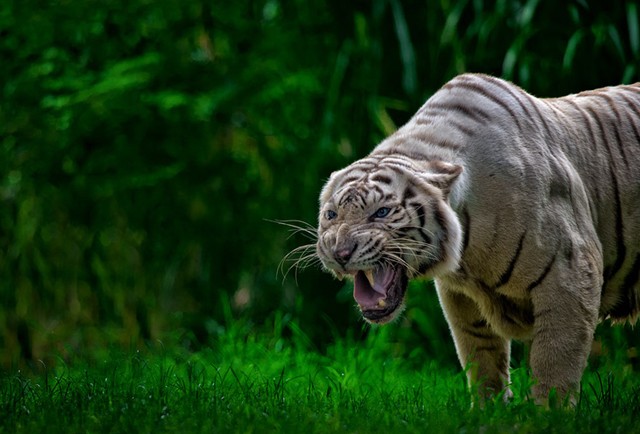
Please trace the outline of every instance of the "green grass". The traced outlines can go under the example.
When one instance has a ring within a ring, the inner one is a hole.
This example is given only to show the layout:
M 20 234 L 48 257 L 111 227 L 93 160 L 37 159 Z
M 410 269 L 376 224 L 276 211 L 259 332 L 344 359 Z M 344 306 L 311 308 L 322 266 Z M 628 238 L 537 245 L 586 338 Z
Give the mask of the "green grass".
M 358 343 L 340 340 L 321 354 L 301 337 L 284 339 L 280 333 L 251 334 L 251 327 L 240 326 L 235 330 L 224 332 L 210 348 L 193 353 L 158 348 L 128 353 L 112 351 L 100 357 L 84 357 L 57 363 L 55 368 L 37 365 L 30 371 L 5 371 L 0 378 L 0 433 L 73 432 L 235 432 L 239 433 L 288 432 L 320 433 L 343 432 L 373 433 L 377 432 L 430 433 L 445 432 L 468 433 L 493 432 L 572 432 L 625 433 L 640 432 L 637 415 L 640 410 L 640 380 L 631 368 L 601 366 L 597 372 L 590 371 L 585 375 L 580 402 L 576 409 L 550 410 L 537 407 L 525 399 L 530 380 L 525 368 L 513 369 L 513 387 L 516 397 L 508 406 L 490 402 L 482 408 L 471 408 L 464 376 L 455 365 L 443 366 L 427 362 L 418 367 L 396 356 L 385 328 L 373 331 L 365 341 Z

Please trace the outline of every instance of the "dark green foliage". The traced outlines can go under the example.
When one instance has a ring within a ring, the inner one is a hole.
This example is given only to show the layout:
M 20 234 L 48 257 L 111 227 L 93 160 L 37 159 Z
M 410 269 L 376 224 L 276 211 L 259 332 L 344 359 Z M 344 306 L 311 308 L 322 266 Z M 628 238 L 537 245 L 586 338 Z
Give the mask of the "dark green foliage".
M 348 291 L 316 268 L 298 273 L 298 280 L 276 276 L 277 265 L 288 250 L 304 242 L 268 219 L 300 219 L 314 224 L 318 192 L 330 172 L 361 156 L 406 119 L 446 80 L 465 70 L 506 76 L 539 96 L 554 95 L 637 79 L 640 54 L 638 9 L 634 2 L 563 2 L 480 0 L 405 2 L 400 0 L 344 1 L 271 0 L 202 2 L 171 0 L 56 1 L 10 0 L 0 3 L 0 344 L 2 365 L 85 352 L 112 344 L 131 346 L 158 340 L 194 348 L 215 339 L 236 318 L 248 318 L 259 326 L 277 311 L 292 317 L 319 350 L 338 334 L 363 334 Z M 420 362 L 426 355 L 453 362 L 453 350 L 432 290 L 416 283 L 405 320 L 397 325 L 398 353 Z

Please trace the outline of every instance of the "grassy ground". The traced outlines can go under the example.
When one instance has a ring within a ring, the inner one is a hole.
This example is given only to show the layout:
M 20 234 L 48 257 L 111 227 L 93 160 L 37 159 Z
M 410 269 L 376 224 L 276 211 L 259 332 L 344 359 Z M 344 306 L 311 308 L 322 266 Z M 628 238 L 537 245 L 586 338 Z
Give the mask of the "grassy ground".
M 285 340 L 276 333 L 259 336 L 249 333 L 249 327 L 226 332 L 208 349 L 193 353 L 157 349 L 125 353 L 114 351 L 99 357 L 79 357 L 75 360 L 58 362 L 56 367 L 36 366 L 32 372 L 18 371 L 4 372 L 0 377 L 0 433 L 73 432 L 232 432 L 242 433 L 285 432 L 325 433 L 340 432 L 490 433 L 569 432 L 628 433 L 640 432 L 637 416 L 640 411 L 640 377 L 624 366 L 586 372 L 579 406 L 571 410 L 547 410 L 536 407 L 525 399 L 529 382 L 526 368 L 513 369 L 513 386 L 516 397 L 508 406 L 489 402 L 483 409 L 471 408 L 463 374 L 453 365 L 445 367 L 430 363 L 417 368 L 404 360 L 392 357 L 392 347 L 383 329 L 374 331 L 364 343 L 337 342 L 321 355 L 302 338 Z

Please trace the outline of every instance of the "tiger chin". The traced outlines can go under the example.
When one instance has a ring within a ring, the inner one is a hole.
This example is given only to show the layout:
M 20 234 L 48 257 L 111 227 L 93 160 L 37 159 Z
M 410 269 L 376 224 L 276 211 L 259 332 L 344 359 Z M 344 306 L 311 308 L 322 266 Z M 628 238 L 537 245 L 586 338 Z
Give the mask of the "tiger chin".
M 635 320 L 640 310 L 640 213 L 636 204 L 640 197 L 640 85 L 615 86 L 552 99 L 538 99 L 505 80 L 481 74 L 463 74 L 448 82 L 423 105 L 409 122 L 374 148 L 369 155 L 332 174 L 321 192 L 316 251 L 325 268 L 338 277 L 350 276 L 354 282 L 354 298 L 366 321 L 382 324 L 395 320 L 402 311 L 409 281 L 418 276 L 432 277 L 462 366 L 467 372 L 469 384 L 483 396 L 511 397 L 509 365 L 511 340 L 520 340 L 530 345 L 529 361 L 534 383 L 532 394 L 537 402 L 545 403 L 552 391 L 569 402 L 575 402 L 597 324 L 602 318 L 617 321 Z

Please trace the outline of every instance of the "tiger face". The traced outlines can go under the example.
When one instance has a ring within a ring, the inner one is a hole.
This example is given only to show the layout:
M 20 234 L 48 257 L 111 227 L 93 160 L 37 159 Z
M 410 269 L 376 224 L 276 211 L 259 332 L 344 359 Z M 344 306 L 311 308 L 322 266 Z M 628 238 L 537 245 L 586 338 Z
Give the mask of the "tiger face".
M 324 266 L 338 277 L 351 276 L 354 281 L 354 298 L 364 317 L 368 322 L 385 323 L 397 317 L 401 312 L 409 279 L 421 275 L 432 275 L 440 268 L 453 268 L 459 259 L 460 227 L 454 214 L 447 202 L 447 196 L 452 182 L 462 170 L 459 166 L 437 162 L 422 166 L 397 154 L 383 157 L 367 157 L 332 175 L 322 192 L 318 230 L 317 253 Z

